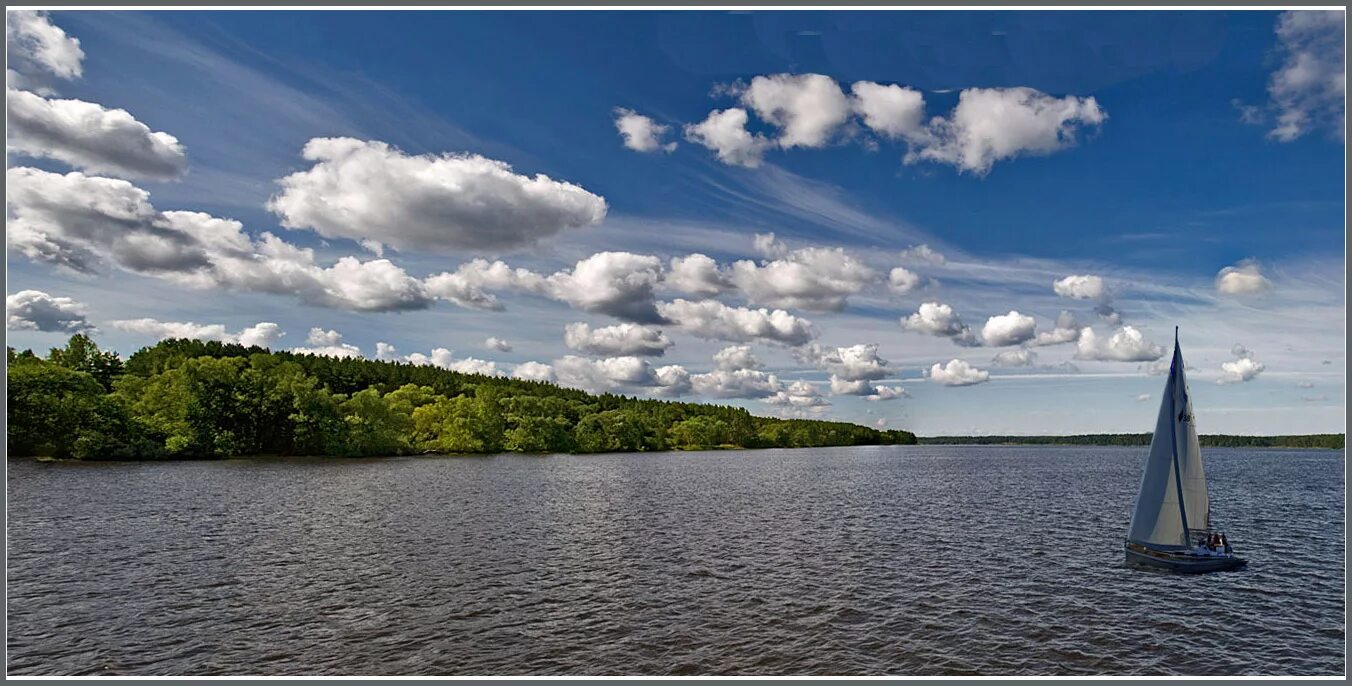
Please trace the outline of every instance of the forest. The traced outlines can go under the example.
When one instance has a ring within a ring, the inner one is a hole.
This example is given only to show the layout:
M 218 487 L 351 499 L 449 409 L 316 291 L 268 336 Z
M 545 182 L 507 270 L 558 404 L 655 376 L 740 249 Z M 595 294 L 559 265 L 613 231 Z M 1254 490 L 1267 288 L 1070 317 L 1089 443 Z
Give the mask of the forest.
M 613 394 L 596 395 L 543 382 L 459 373 L 428 365 L 298 354 L 212 341 L 172 339 L 141 349 L 123 361 L 116 353 L 102 350 L 86 335 L 78 334 L 43 358 L 29 350 L 7 349 L 8 455 L 77 459 L 178 459 L 265 455 L 350 456 L 519 452 L 524 453 L 581 453 L 750 448 L 914 444 L 917 438 L 907 431 L 879 430 L 851 423 L 756 416 L 742 408 L 639 398 Z
M 1140 446 L 1149 446 L 1153 433 L 1133 434 L 1095 434 L 1060 436 L 952 436 L 919 438 L 919 444 L 987 444 Z M 1199 444 L 1203 447 L 1265 447 L 1343 449 L 1345 441 L 1344 434 L 1314 434 L 1308 435 L 1258 436 L 1224 435 L 1199 435 Z

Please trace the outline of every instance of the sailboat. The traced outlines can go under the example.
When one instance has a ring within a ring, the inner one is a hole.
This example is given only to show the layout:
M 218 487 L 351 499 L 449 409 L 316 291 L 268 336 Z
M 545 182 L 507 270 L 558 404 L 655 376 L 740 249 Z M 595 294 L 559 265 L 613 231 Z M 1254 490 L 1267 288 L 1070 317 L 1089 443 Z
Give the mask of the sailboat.
M 1207 486 L 1176 327 L 1173 356 L 1145 469 L 1124 547 L 1127 562 L 1177 572 L 1206 572 L 1232 569 L 1246 565 L 1246 560 L 1235 555 L 1223 533 L 1213 530 Z

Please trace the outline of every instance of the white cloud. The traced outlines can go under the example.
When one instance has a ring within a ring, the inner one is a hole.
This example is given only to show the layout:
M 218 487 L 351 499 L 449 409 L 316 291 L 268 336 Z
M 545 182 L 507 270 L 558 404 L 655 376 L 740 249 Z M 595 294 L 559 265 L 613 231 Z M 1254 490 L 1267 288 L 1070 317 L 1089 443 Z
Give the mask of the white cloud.
M 928 377 L 932 383 L 948 386 L 963 386 L 979 384 L 989 380 L 989 372 L 972 367 L 965 361 L 958 359 L 952 359 L 946 364 L 935 363 L 928 372 Z
M 760 134 L 753 135 L 746 127 L 748 116 L 746 110 L 739 108 L 711 111 L 705 120 L 697 124 L 687 124 L 684 128 L 685 138 L 689 141 L 703 146 L 715 152 L 719 160 L 727 164 L 755 168 L 760 165 L 765 150 L 773 143 Z
M 1036 322 L 1033 317 L 1011 310 L 1008 314 L 989 317 L 982 329 L 981 338 L 987 346 L 997 347 L 1016 345 L 1034 338 Z
M 725 347 L 713 355 L 716 368 L 721 370 L 732 371 L 743 369 L 759 369 L 762 365 L 753 353 L 750 345 L 733 345 Z
M 938 266 L 946 264 L 946 256 L 942 253 L 932 248 L 926 244 L 920 244 L 908 248 L 902 251 L 899 256 L 903 261 L 907 261 L 913 263 L 925 263 Z
M 7 144 L 11 151 L 31 156 L 54 159 L 83 170 L 131 178 L 170 179 L 181 176 L 188 168 L 185 150 L 175 137 L 167 133 L 154 131 L 123 109 L 108 109 L 98 104 L 72 99 L 48 99 L 28 91 L 9 89 L 7 93 Z
M 484 289 L 507 289 L 542 294 L 547 290 L 545 277 L 523 268 L 512 268 L 502 261 L 489 262 L 483 259 L 476 259 L 459 266 L 455 272 L 444 272 L 428 277 L 423 283 L 428 296 L 447 300 L 461 307 L 490 310 L 504 309 L 495 296 Z
M 860 344 L 844 347 L 824 347 L 817 344 L 813 344 L 800 349 L 799 354 L 802 358 L 820 368 L 829 372 L 845 381 L 874 380 L 884 378 L 891 372 L 888 361 L 878 356 L 878 344 Z
M 1095 275 L 1070 275 L 1054 282 L 1053 289 L 1058 296 L 1074 299 L 1102 299 L 1108 296 L 1109 292 L 1103 279 Z
M 616 108 L 614 111 L 616 128 L 622 138 L 626 148 L 640 152 L 673 151 L 677 146 L 676 142 L 663 142 L 662 139 L 670 127 L 666 125 L 657 124 L 653 119 L 626 108 Z
M 1142 332 L 1128 325 L 1121 327 L 1108 338 L 1103 340 L 1091 327 L 1084 327 L 1079 336 L 1075 358 L 1085 360 L 1140 362 L 1155 361 L 1164 355 L 1163 347 L 1145 340 Z
M 853 380 L 847 380 L 833 374 L 830 378 L 830 390 L 833 395 L 848 395 L 869 396 L 875 394 L 875 390 L 871 382 L 867 379 Z
M 878 385 L 873 388 L 873 394 L 865 396 L 866 400 L 872 402 L 879 402 L 897 399 L 905 397 L 909 397 L 909 393 L 900 386 L 886 386 Z
M 1072 313 L 1062 310 L 1058 316 L 1054 330 L 1038 333 L 1027 345 L 1032 346 L 1043 346 L 1056 345 L 1076 341 L 1080 338 L 1081 327 Z
M 752 304 L 786 308 L 792 307 L 815 311 L 836 311 L 843 309 L 847 298 L 877 279 L 877 273 L 839 248 L 805 248 L 793 251 L 783 258 L 769 261 L 759 265 L 751 260 L 743 260 L 733 263 L 729 269 L 730 278 Z
M 511 375 L 515 378 L 535 381 L 552 382 L 556 379 L 552 366 L 547 364 L 534 361 L 529 361 L 517 365 Z
M 239 222 L 197 212 L 156 210 L 149 202 L 149 194 L 126 181 L 74 172 L 63 175 L 25 167 L 7 169 L 7 241 L 11 247 L 31 260 L 49 263 L 86 273 L 94 273 L 105 262 L 127 271 L 165 279 L 193 288 L 224 288 L 292 295 L 309 304 L 363 311 L 419 309 L 431 303 L 421 283 L 387 260 L 362 261 L 344 256 L 328 268 L 316 265 L 313 249 L 295 247 L 266 232 L 256 241 L 248 236 Z
M 292 352 L 300 354 L 307 354 L 340 358 L 360 357 L 361 353 L 358 347 L 342 342 L 343 335 L 334 330 L 327 330 L 317 327 L 312 327 L 309 332 L 307 340 L 308 346 L 293 348 Z
M 71 298 L 50 295 L 41 291 L 28 289 L 7 296 L 7 328 L 11 330 L 30 330 L 48 332 L 71 333 L 93 332 L 97 329 L 86 319 L 87 307 Z
M 577 322 L 566 325 L 564 338 L 565 344 L 571 349 L 593 355 L 610 356 L 662 356 L 673 344 L 669 338 L 659 330 L 647 326 L 630 323 L 624 323 L 594 329 L 586 323 Z
M 653 288 L 662 281 L 662 262 L 658 257 L 622 252 L 600 252 L 579 261 L 571 271 L 562 271 L 548 277 L 547 285 L 550 295 L 584 311 L 604 314 L 641 323 L 658 323 L 660 319 L 654 309 Z
M 64 79 L 74 79 L 82 76 L 82 63 L 84 56 L 79 40 L 66 34 L 62 29 L 51 23 L 49 15 L 44 11 L 20 10 L 6 11 L 7 68 L 22 72 L 26 76 L 31 76 L 32 71 L 42 70 Z
M 1037 355 L 1034 351 L 1024 348 L 1019 349 L 1002 351 L 998 353 L 993 357 L 992 362 L 995 366 L 1006 367 L 1030 367 L 1036 364 Z
M 201 325 L 193 322 L 182 322 L 162 321 L 151 318 L 129 320 L 118 320 L 110 322 L 112 327 L 128 332 L 151 336 L 159 340 L 174 338 L 182 338 L 217 341 L 269 348 L 276 344 L 285 334 L 277 323 L 261 322 L 234 333 L 228 332 L 224 325 L 218 324 Z
M 809 408 L 826 406 L 831 404 L 812 383 L 800 380 L 792 383 L 763 400 L 767 404 L 792 408 Z
M 491 336 L 486 338 L 483 344 L 485 348 L 501 352 L 510 352 L 513 350 L 513 346 L 506 340 L 496 337 Z
M 443 251 L 510 249 L 529 245 L 567 229 L 599 224 L 608 212 L 605 200 L 575 184 L 554 180 L 542 174 L 531 177 L 515 173 L 506 163 L 471 154 L 409 155 L 380 141 L 364 141 L 351 138 L 313 138 L 305 145 L 302 155 L 314 166 L 277 180 L 283 189 L 268 202 L 268 209 L 280 216 L 283 227 L 312 229 L 323 237 L 375 241 L 398 249 Z
M 693 390 L 699 394 L 719 398 L 762 398 L 772 396 L 782 388 L 778 376 L 755 369 L 716 369 L 709 372 L 693 375 L 691 379 Z
M 1150 394 L 1139 394 L 1134 398 L 1139 402 L 1143 402 L 1147 401 L 1151 398 Z
M 949 338 L 957 344 L 970 347 L 978 344 L 975 335 L 970 328 L 962 323 L 960 319 L 949 305 L 936 302 L 927 302 L 920 305 L 916 312 L 901 320 L 902 327 L 908 330 L 929 335 Z
M 467 374 L 477 374 L 487 376 L 500 376 L 501 372 L 497 368 L 496 362 L 470 357 L 452 361 L 448 367 L 452 371 Z
M 703 254 L 696 253 L 683 257 L 675 257 L 670 260 L 670 269 L 664 278 L 664 285 L 679 292 L 701 297 L 715 296 L 726 292 L 735 288 L 724 272 L 713 259 Z
M 654 378 L 653 368 L 643 359 L 631 356 L 615 357 L 596 360 L 570 355 L 553 361 L 554 372 L 559 384 L 593 392 L 609 391 L 622 386 L 637 386 L 651 384 Z
M 919 91 L 894 84 L 882 84 L 866 81 L 860 81 L 852 84 L 853 106 L 863 119 L 865 125 L 880 135 L 890 139 L 922 139 L 926 134 L 924 123 L 925 98 Z
M 1265 365 L 1254 358 L 1254 353 L 1241 344 L 1235 344 L 1232 348 L 1232 353 L 1237 359 L 1220 364 L 1222 375 L 1218 380 L 1219 384 L 1231 384 L 1247 382 L 1255 378 L 1265 370 Z
M 788 246 L 782 241 L 777 239 L 776 234 L 772 232 L 768 232 L 763 234 L 759 233 L 754 234 L 753 239 L 753 247 L 757 254 L 770 259 L 777 259 L 787 256 L 789 252 Z
M 1057 98 L 1030 88 L 972 88 L 961 91 L 958 104 L 948 117 L 936 117 L 929 125 L 930 140 L 923 145 L 913 146 L 905 158 L 906 164 L 927 160 L 950 164 L 961 170 L 985 175 L 996 162 L 1026 154 L 1045 155 L 1074 145 L 1080 127 L 1098 127 L 1108 117 L 1093 97 L 1068 96 Z
M 391 361 L 399 359 L 397 353 L 396 347 L 384 341 L 380 341 L 376 343 L 376 360 L 382 360 Z
M 729 306 L 714 300 L 692 301 L 677 299 L 671 302 L 658 303 L 657 308 L 661 316 L 682 330 L 701 338 L 734 342 L 745 342 L 759 340 L 793 346 L 803 345 L 816 337 L 815 329 L 810 321 L 790 314 L 783 310 L 753 309 Z
M 430 366 L 434 366 L 445 369 L 450 369 L 455 361 L 451 350 L 441 347 L 433 349 L 430 354 L 426 354 L 419 352 L 415 352 L 403 357 L 403 360 L 415 365 Z
M 850 102 L 839 86 L 832 78 L 819 74 L 777 74 L 766 76 L 755 76 L 741 94 L 741 103 L 753 109 L 761 119 L 779 128 L 780 133 L 775 142 L 782 148 L 804 147 L 815 148 L 825 146 L 835 133 L 849 118 L 851 111 Z
M 1271 289 L 1271 282 L 1262 274 L 1260 264 L 1253 260 L 1243 260 L 1235 265 L 1225 267 L 1218 272 L 1215 283 L 1218 292 L 1228 295 L 1244 295 L 1260 293 Z
M 689 372 L 683 367 L 679 365 L 668 365 L 654 369 L 653 377 L 654 385 L 653 394 L 663 397 L 678 397 L 690 393 L 693 386 Z
M 1283 58 L 1282 66 L 1271 75 L 1268 87 L 1272 107 L 1277 113 L 1276 125 L 1269 133 L 1270 137 L 1282 142 L 1290 142 L 1317 128 L 1323 128 L 1339 138 L 1343 138 L 1345 126 L 1345 13 L 1341 11 L 1289 11 L 1282 14 L 1277 22 L 1278 49 Z
M 918 275 L 903 267 L 896 267 L 890 270 L 888 285 L 891 291 L 899 295 L 904 295 L 913 291 L 920 285 L 921 280 Z

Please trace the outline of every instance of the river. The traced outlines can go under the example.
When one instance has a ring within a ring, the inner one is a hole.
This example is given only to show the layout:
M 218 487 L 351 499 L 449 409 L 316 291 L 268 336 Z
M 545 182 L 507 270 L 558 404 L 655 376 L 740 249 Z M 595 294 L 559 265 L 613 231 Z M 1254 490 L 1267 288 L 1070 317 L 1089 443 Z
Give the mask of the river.
M 8 463 L 8 670 L 10 674 L 546 674 L 1069 674 L 1344 674 L 1344 454 L 1340 451 L 1205 449 L 1214 517 L 1250 565 L 1242 571 L 1184 577 L 1125 567 L 1121 545 L 1144 460 L 1145 448 L 958 446 L 893 447 L 610 455 L 241 460 L 143 463 Z

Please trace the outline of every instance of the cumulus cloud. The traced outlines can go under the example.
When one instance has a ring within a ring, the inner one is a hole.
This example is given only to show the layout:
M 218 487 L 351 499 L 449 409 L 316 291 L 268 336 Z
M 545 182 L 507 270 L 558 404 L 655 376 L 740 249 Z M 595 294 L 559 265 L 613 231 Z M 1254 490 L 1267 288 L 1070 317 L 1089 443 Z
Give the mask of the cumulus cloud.
M 154 337 L 159 340 L 174 338 L 181 338 L 217 341 L 269 348 L 276 344 L 285 333 L 278 324 L 270 322 L 261 322 L 233 333 L 228 331 L 223 324 L 208 324 L 204 325 L 191 322 L 162 321 L 150 318 L 128 320 L 118 320 L 110 322 L 111 326 L 120 330 Z
M 343 335 L 335 330 L 325 330 L 319 327 L 312 327 L 309 332 L 307 339 L 308 346 L 292 348 L 293 353 L 342 358 L 353 358 L 361 356 L 360 349 L 356 346 L 342 342 Z
M 1276 123 L 1269 133 L 1270 138 L 1283 142 L 1293 141 L 1318 128 L 1322 128 L 1341 139 L 1345 128 L 1345 13 L 1341 11 L 1288 11 L 1280 15 L 1277 24 L 1278 50 L 1283 60 L 1281 65 L 1271 76 L 1268 87 L 1271 108 L 1276 114 Z
M 823 407 L 831 404 L 812 383 L 800 380 L 791 383 L 763 400 L 766 404 L 794 409 Z
M 1271 282 L 1262 274 L 1260 265 L 1256 260 L 1242 260 L 1235 265 L 1225 267 L 1218 272 L 1215 282 L 1216 288 L 1219 293 L 1227 295 L 1247 295 L 1260 293 L 1271 289 Z
M 935 363 L 929 370 L 927 375 L 931 382 L 947 386 L 963 386 L 979 384 L 989 380 L 989 372 L 972 367 L 965 361 L 958 359 L 952 359 L 946 364 Z
M 485 289 L 506 289 L 541 294 L 546 292 L 546 278 L 525 268 L 512 268 L 500 260 L 491 262 L 480 258 L 460 265 L 454 272 L 444 272 L 428 277 L 423 284 L 428 296 L 446 300 L 462 307 L 489 310 L 500 310 L 504 308 L 495 295 Z
M 790 314 L 783 310 L 754 309 L 729 306 L 714 300 L 692 301 L 677 299 L 670 302 L 658 303 L 657 310 L 662 317 L 684 331 L 701 338 L 734 342 L 766 341 L 792 346 L 803 345 L 816 337 L 815 328 L 810 321 Z
M 564 343 L 571 349 L 593 355 L 610 356 L 662 356 L 673 344 L 669 338 L 659 330 L 639 324 L 625 323 L 594 329 L 586 323 L 579 322 L 568 324 L 565 328 Z
M 700 297 L 708 297 L 722 294 L 735 288 L 726 274 L 713 259 L 703 254 L 697 253 L 682 257 L 675 257 L 670 260 L 670 269 L 664 277 L 663 284 L 673 290 Z
M 781 258 L 787 256 L 789 252 L 788 246 L 782 241 L 777 238 L 775 233 L 768 232 L 763 234 L 759 233 L 754 234 L 753 239 L 753 247 L 756 253 L 766 258 L 773 259 Z
M 678 397 L 690 393 L 693 387 L 691 376 L 685 368 L 679 365 L 668 365 L 654 369 L 652 394 L 662 397 Z
M 1253 352 L 1240 344 L 1235 344 L 1232 348 L 1232 353 L 1237 359 L 1220 364 L 1222 373 L 1217 383 L 1224 385 L 1247 382 L 1255 378 L 1265 370 L 1265 365 L 1255 358 Z
M 1101 337 L 1090 327 L 1083 327 L 1078 340 L 1075 358 L 1085 360 L 1137 362 L 1148 362 L 1157 360 L 1163 356 L 1165 350 L 1160 346 L 1146 340 L 1141 332 L 1132 326 L 1127 325 L 1119 328 L 1108 338 Z
M 877 273 L 839 248 L 803 248 L 789 253 L 784 257 L 759 264 L 750 260 L 737 261 L 729 267 L 729 277 L 752 304 L 786 308 L 791 307 L 815 311 L 836 311 L 843 309 L 847 298 L 877 279 Z
M 30 330 L 46 332 L 71 333 L 85 333 L 97 330 L 86 318 L 87 310 L 86 306 L 71 298 L 50 295 L 42 291 L 29 289 L 7 296 L 7 328 L 11 330 Z
M 616 128 L 622 138 L 626 148 L 640 152 L 672 152 L 677 146 L 677 142 L 663 142 L 662 140 L 670 126 L 658 124 L 653 120 L 630 109 L 620 107 L 614 110 Z
M 697 124 L 687 124 L 684 128 L 685 139 L 715 152 L 719 160 L 726 164 L 754 168 L 759 167 L 764 153 L 773 143 L 760 134 L 752 134 L 746 127 L 749 113 L 740 107 L 711 111 L 706 119 Z
M 956 344 L 970 347 L 978 344 L 975 335 L 969 327 L 965 325 L 949 305 L 936 302 L 926 302 L 921 305 L 916 312 L 901 320 L 902 327 L 908 330 L 928 335 L 951 338 Z
M 814 343 L 797 350 L 799 356 L 806 361 L 846 381 L 877 380 L 885 377 L 890 373 L 889 362 L 878 356 L 878 344 L 859 344 L 843 347 L 825 347 Z
M 223 288 L 292 295 L 308 304 L 364 311 L 419 309 L 431 303 L 420 282 L 386 259 L 364 261 L 345 256 L 327 268 L 316 264 L 314 250 L 295 247 L 266 232 L 257 241 L 246 234 L 241 223 L 198 212 L 156 210 L 149 201 L 149 194 L 126 181 L 74 172 L 62 175 L 24 167 L 7 169 L 7 240 L 11 248 L 29 259 L 94 274 L 103 263 L 134 273 L 166 279 L 193 288 Z
M 851 114 L 850 102 L 837 83 L 830 77 L 819 74 L 776 74 L 754 77 L 741 93 L 741 103 L 755 111 L 759 118 L 777 127 L 780 133 L 775 142 L 782 148 L 804 147 L 817 148 L 826 145 Z
M 351 138 L 311 138 L 301 153 L 313 166 L 277 180 L 282 190 L 268 202 L 268 209 L 279 216 L 283 227 L 314 230 L 323 237 L 373 241 L 402 250 L 497 250 L 523 247 L 567 229 L 599 224 L 607 213 L 606 200 L 577 185 L 538 174 L 533 177 L 518 174 L 506 163 L 471 154 L 409 155 L 380 141 L 364 141 Z
M 894 293 L 900 295 L 904 295 L 913 291 L 920 285 L 921 280 L 918 275 L 903 267 L 894 267 L 889 273 L 888 285 L 890 290 Z
M 658 257 L 622 252 L 601 252 L 579 261 L 571 271 L 562 271 L 550 276 L 546 282 L 550 295 L 584 311 L 604 314 L 641 323 L 660 323 L 653 300 L 653 289 L 662 279 L 662 263 Z
M 713 355 L 716 369 L 731 371 L 742 369 L 759 369 L 762 365 L 753 353 L 750 345 L 732 345 L 724 348 Z
M 970 88 L 960 92 L 958 104 L 948 117 L 935 117 L 928 126 L 929 139 L 922 145 L 912 146 L 904 160 L 908 164 L 924 160 L 950 164 L 961 170 L 985 176 L 996 162 L 1027 154 L 1045 155 L 1074 145 L 1080 128 L 1097 128 L 1108 116 L 1093 97 L 1068 96 L 1057 98 L 1031 88 Z
M 7 144 L 11 151 L 30 156 L 53 159 L 83 170 L 125 177 L 165 180 L 180 176 L 188 169 L 185 150 L 175 137 L 167 133 L 154 131 L 123 109 L 108 109 L 98 104 L 72 99 L 49 99 L 27 91 L 8 89 L 7 94 Z
M 693 390 L 699 394 L 717 398 L 763 398 L 771 396 L 780 391 L 782 386 L 776 375 L 758 370 L 742 368 L 744 369 L 716 369 L 709 372 L 690 376 Z
M 920 244 L 908 248 L 900 252 L 900 257 L 903 261 L 907 261 L 913 263 L 924 263 L 939 266 L 946 264 L 946 256 L 942 253 L 932 248 L 926 244 Z
M 63 30 L 52 23 L 46 11 L 12 10 L 6 12 L 6 30 L 7 68 L 23 74 L 27 77 L 38 71 L 46 72 L 60 78 L 69 80 L 82 77 L 82 62 L 85 55 L 78 39 L 67 35 Z
M 1019 344 L 1034 338 L 1036 321 L 1033 317 L 1012 310 L 1007 314 L 990 317 L 982 328 L 981 337 L 986 345 L 994 347 L 1000 347 Z
M 613 357 L 596 360 L 570 355 L 554 360 L 553 367 L 555 376 L 559 384 L 593 392 L 604 392 L 623 386 L 638 386 L 650 384 L 654 378 L 654 370 L 645 360 L 632 356 Z
M 512 372 L 512 377 L 525 380 L 548 382 L 552 382 L 556 380 L 552 365 L 533 361 L 528 361 L 517 365 Z
M 1053 283 L 1053 290 L 1059 296 L 1072 299 L 1091 300 L 1103 299 L 1108 296 L 1109 292 L 1104 280 L 1100 277 L 1095 275 L 1070 275 L 1058 280 Z
M 889 139 L 923 139 L 926 134 L 924 123 L 925 101 L 920 91 L 894 84 L 882 84 L 866 81 L 858 81 L 851 86 L 854 109 L 862 118 L 865 125 L 879 135 Z
M 1058 316 L 1054 330 L 1039 333 L 1031 340 L 1025 344 L 1029 346 L 1043 346 L 1056 345 L 1076 341 L 1080 338 L 1081 327 L 1072 313 L 1062 310 Z
M 496 337 L 491 336 L 486 338 L 483 345 L 487 349 L 494 350 L 500 352 L 510 352 L 513 350 L 513 346 L 506 340 Z
M 865 396 L 866 400 L 872 402 L 879 402 L 897 399 L 905 397 L 909 397 L 909 393 L 900 386 L 891 386 L 875 385 L 873 388 L 873 394 Z
M 1037 354 L 1033 351 L 1026 348 L 1021 349 L 1002 351 L 996 354 L 992 360 L 992 365 L 1003 367 L 1030 367 L 1036 365 Z

